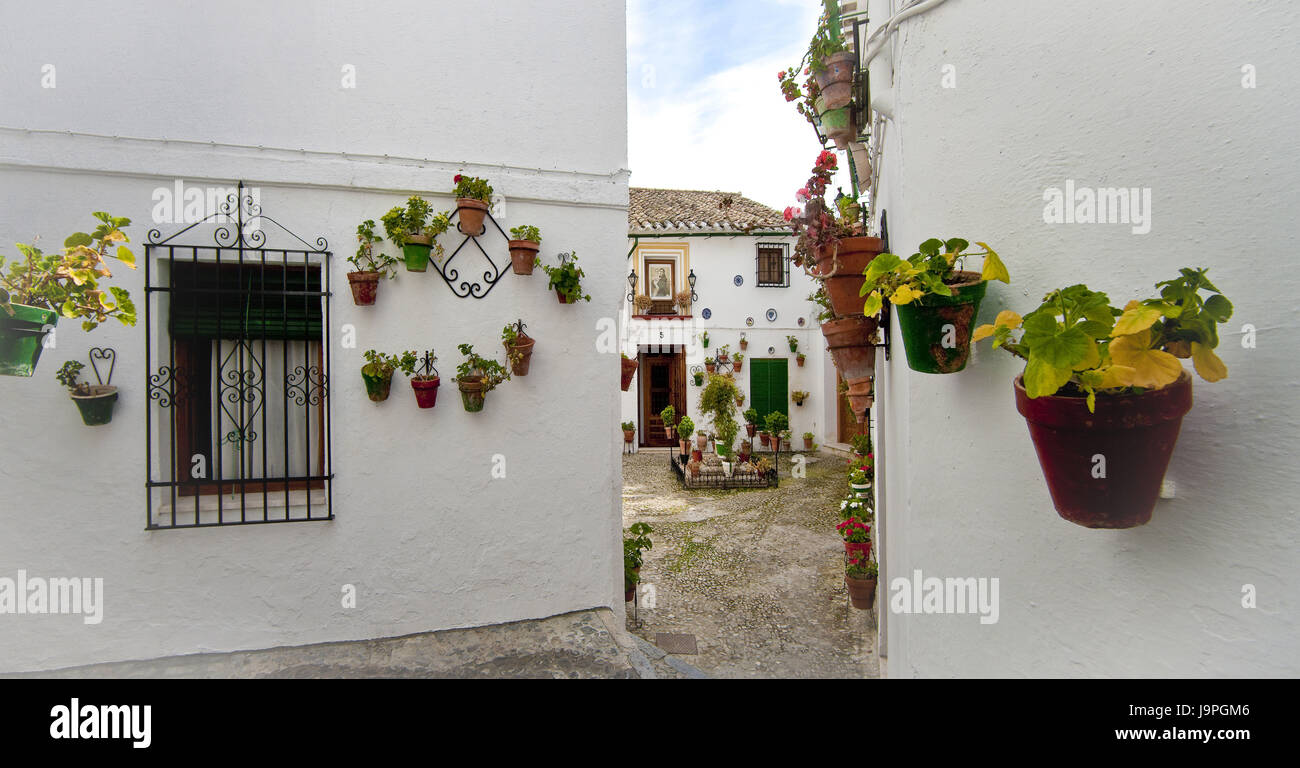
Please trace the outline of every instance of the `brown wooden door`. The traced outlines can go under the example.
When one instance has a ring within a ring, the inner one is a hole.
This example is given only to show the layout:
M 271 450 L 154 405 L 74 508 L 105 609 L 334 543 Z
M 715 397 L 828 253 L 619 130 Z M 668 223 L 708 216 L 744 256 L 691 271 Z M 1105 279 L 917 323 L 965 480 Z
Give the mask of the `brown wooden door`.
M 667 353 L 641 353 L 640 358 L 640 372 L 638 376 L 641 395 L 643 417 L 640 433 L 640 445 L 649 447 L 670 446 L 676 443 L 665 435 L 663 422 L 659 414 L 666 405 L 672 404 L 680 419 L 686 410 L 685 389 L 685 363 L 684 350 Z

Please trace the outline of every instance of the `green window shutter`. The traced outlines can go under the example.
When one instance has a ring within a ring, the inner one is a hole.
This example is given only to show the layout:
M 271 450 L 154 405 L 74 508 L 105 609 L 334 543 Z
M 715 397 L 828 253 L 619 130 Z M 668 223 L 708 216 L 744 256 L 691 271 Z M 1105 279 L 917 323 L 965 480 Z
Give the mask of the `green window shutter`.
M 320 340 L 323 331 L 321 274 L 318 267 L 263 265 L 259 262 L 236 264 L 191 263 L 177 262 L 173 265 L 169 325 L 171 336 L 179 338 L 298 340 Z
M 750 367 L 750 401 L 759 414 L 760 429 L 768 413 L 777 412 L 789 416 L 788 376 L 788 360 L 782 359 L 755 359 L 747 361 Z

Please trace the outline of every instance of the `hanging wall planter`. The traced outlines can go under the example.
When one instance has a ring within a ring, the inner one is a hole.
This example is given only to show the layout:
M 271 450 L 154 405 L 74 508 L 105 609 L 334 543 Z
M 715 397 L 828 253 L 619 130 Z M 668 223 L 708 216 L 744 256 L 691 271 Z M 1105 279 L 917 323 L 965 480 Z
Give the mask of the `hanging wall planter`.
M 12 303 L 9 307 L 15 314 L 11 317 L 0 307 L 0 375 L 31 377 L 44 347 L 45 333 L 57 324 L 58 316 L 56 311 Z
M 969 358 L 972 329 L 988 284 L 976 272 L 956 272 L 957 281 L 949 285 L 953 292 L 953 296 L 929 295 L 923 299 L 924 303 L 914 302 L 896 306 L 902 336 L 909 367 L 914 371 L 933 374 L 955 373 L 964 369 Z
M 447 231 L 450 225 L 449 216 L 445 213 L 433 214 L 431 205 L 420 196 L 411 196 L 406 205 L 394 207 L 380 218 L 391 242 L 402 249 L 406 270 L 412 272 L 427 272 L 431 252 L 435 247 L 435 237 Z M 436 245 L 440 257 L 442 253 L 441 245 Z
M 863 236 L 841 238 L 834 244 L 817 249 L 814 276 L 822 279 L 834 313 L 839 318 L 862 315 L 864 302 L 860 291 L 864 281 L 863 273 L 872 262 L 883 250 L 883 242 L 880 238 Z
M 363 371 L 362 375 L 369 400 L 376 402 L 386 401 L 390 393 L 392 374 L 391 370 L 386 373 L 374 374 L 368 374 Z
M 811 71 L 820 91 L 821 101 L 826 109 L 840 109 L 848 106 L 851 102 L 853 78 L 856 57 L 854 53 L 846 51 L 839 51 L 819 60 Z
M 357 227 L 359 247 L 357 253 L 346 260 L 354 266 L 356 271 L 346 273 L 355 305 L 360 306 L 369 306 L 375 304 L 379 280 L 384 277 L 393 278 L 397 260 L 386 253 L 375 254 L 375 245 L 383 240 L 374 233 L 375 221 L 368 219 Z
M 590 295 L 584 294 L 581 284 L 581 278 L 585 276 L 584 272 L 577 264 L 577 258 L 574 253 L 566 252 L 558 255 L 560 263 L 558 266 L 542 265 L 543 271 L 549 276 L 548 289 L 554 289 L 560 304 L 571 304 L 580 299 L 590 302 Z
M 472 198 L 456 198 L 457 210 L 461 231 L 466 234 L 477 236 L 482 234 L 485 230 L 484 222 L 489 206 L 485 201 Z
M 422 409 L 430 409 L 436 406 L 437 393 L 440 382 L 440 376 L 434 365 L 437 359 L 433 350 L 429 350 L 422 357 L 418 374 L 414 373 L 416 369 L 413 361 L 403 365 L 403 371 L 410 377 L 410 382 L 415 395 L 418 407 Z
M 381 275 L 377 272 L 349 272 L 347 275 L 355 306 L 369 306 L 374 304 L 377 296 L 377 289 Z
M 482 377 L 467 377 L 456 379 L 462 398 L 464 410 L 468 412 L 481 412 L 485 404 L 486 388 Z
M 512 262 L 512 269 L 516 275 L 531 275 L 538 260 L 541 238 L 538 228 L 530 225 L 523 225 L 510 229 L 511 236 L 516 239 L 508 240 L 508 247 Z
M 118 399 L 118 388 L 111 385 L 112 372 L 115 367 L 115 352 L 110 348 L 92 348 L 90 352 L 91 364 L 98 383 L 96 385 L 80 382 L 80 374 L 85 365 L 77 361 L 66 361 L 56 375 L 56 379 L 69 390 L 70 397 L 77 406 L 84 424 L 88 426 L 96 426 L 111 423 L 114 405 Z M 102 376 L 98 367 L 98 361 L 107 361 L 109 365 L 107 378 Z
M 409 235 L 402 247 L 406 269 L 410 272 L 423 272 L 427 271 L 432 245 L 432 237 L 420 234 L 422 235 Z
M 526 334 L 524 330 L 526 326 L 520 318 L 515 324 L 504 326 L 502 333 L 502 341 L 514 376 L 527 376 L 530 367 L 531 357 L 536 341 Z
M 473 350 L 472 345 L 461 344 L 457 347 L 465 359 L 457 368 L 457 382 L 464 408 L 468 412 L 481 412 L 484 407 L 486 394 L 503 382 L 511 378 L 510 372 L 499 362 L 478 356 Z
M 876 318 L 857 315 L 826 321 L 821 327 L 834 365 L 845 380 L 870 377 L 874 374 L 876 353 L 875 340 L 878 324 Z
M 868 376 L 857 378 L 845 379 L 848 388 L 846 393 L 850 407 L 858 423 L 865 423 L 867 411 L 872 407 L 874 401 L 873 390 L 873 378 Z
M 851 606 L 856 609 L 869 610 L 874 607 L 877 583 L 877 577 L 863 578 L 856 578 L 846 575 L 845 582 L 849 594 Z
M 416 355 L 414 351 L 405 351 L 400 357 L 379 352 L 372 349 L 365 352 L 363 356 L 367 363 L 360 369 L 369 399 L 374 402 L 381 402 L 387 400 L 390 393 L 392 378 L 397 369 L 413 371 L 416 363 Z
M 628 391 L 639 366 L 638 360 L 630 358 L 622 354 L 621 361 L 621 387 L 622 391 Z

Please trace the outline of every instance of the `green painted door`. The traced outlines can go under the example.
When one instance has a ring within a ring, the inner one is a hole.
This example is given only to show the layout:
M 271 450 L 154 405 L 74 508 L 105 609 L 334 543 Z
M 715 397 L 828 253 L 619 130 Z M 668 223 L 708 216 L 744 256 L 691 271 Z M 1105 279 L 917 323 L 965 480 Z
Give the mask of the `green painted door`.
M 749 359 L 745 361 L 750 369 L 750 404 L 758 411 L 760 430 L 765 422 L 766 416 L 773 412 L 779 412 L 789 417 L 788 368 L 788 360 L 784 358 L 777 359 Z

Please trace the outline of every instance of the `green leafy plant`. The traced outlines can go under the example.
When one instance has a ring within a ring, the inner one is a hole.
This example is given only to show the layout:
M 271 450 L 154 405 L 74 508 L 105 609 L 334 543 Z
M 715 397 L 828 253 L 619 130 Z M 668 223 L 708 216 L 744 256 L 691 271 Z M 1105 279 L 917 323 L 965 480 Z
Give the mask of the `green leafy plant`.
M 960 238 L 953 238 L 946 241 L 931 237 L 920 245 L 916 254 L 905 260 L 894 254 L 884 253 L 876 257 L 864 272 L 865 280 L 859 294 L 866 297 L 863 313 L 869 317 L 880 312 L 885 298 L 894 304 L 903 305 L 916 301 L 924 302 L 925 297 L 931 295 L 952 296 L 951 285 L 961 281 L 957 274 L 967 256 L 982 255 L 984 259 L 981 274 L 982 279 L 1010 282 L 1009 273 L 998 255 L 985 242 L 976 243 L 985 250 L 976 254 L 965 254 L 970 242 Z
M 734 357 L 734 361 L 738 366 L 742 364 L 745 356 L 741 353 L 737 353 Z
M 677 434 L 681 440 L 688 440 L 696 428 L 692 420 L 688 415 L 684 415 L 677 426 Z
M 626 432 L 631 431 L 635 431 L 635 423 L 631 421 L 621 422 L 621 427 L 622 431 Z
M 408 199 L 406 206 L 398 206 L 391 209 L 380 218 L 390 241 L 399 248 L 407 244 L 411 235 L 422 235 L 433 238 L 447 231 L 450 225 L 449 215 L 445 211 L 433 215 L 431 205 L 420 196 L 413 196 Z M 443 250 L 439 244 L 438 251 L 440 256 Z
M 493 359 L 483 358 L 474 352 L 472 345 L 466 344 L 458 344 L 458 350 L 465 359 L 457 366 L 457 379 L 469 381 L 481 380 L 483 384 L 483 389 L 485 393 L 495 389 L 498 385 L 511 379 L 509 371 L 500 363 Z
M 743 412 L 743 417 L 748 424 L 755 425 L 759 424 L 759 415 L 756 408 L 749 408 Z
M 709 335 L 707 331 L 703 331 L 700 335 L 701 342 L 703 347 L 707 348 L 709 343 Z
M 359 272 L 377 272 L 390 279 L 394 277 L 398 260 L 392 256 L 381 252 L 377 256 L 373 247 L 384 240 L 374 233 L 375 221 L 367 219 L 356 228 L 359 246 L 356 254 L 346 259 Z
M 653 543 L 649 536 L 654 530 L 648 523 L 638 522 L 629 527 L 628 532 L 623 541 L 625 586 L 625 590 L 633 589 L 640 580 L 640 575 L 636 572 L 644 563 L 643 552 L 652 548 Z
M 774 469 L 772 463 L 767 457 L 760 457 L 754 464 L 756 471 L 761 475 L 766 475 Z
M 81 362 L 71 360 L 64 363 L 56 374 L 56 378 L 72 395 L 87 396 L 91 394 L 90 384 L 79 381 L 84 366 Z
M 789 425 L 788 417 L 784 414 L 778 411 L 770 412 L 766 417 L 764 421 L 767 432 L 771 435 L 776 436 L 787 430 Z
M 706 357 L 704 361 L 706 366 L 716 366 L 716 360 L 712 357 Z
M 716 349 L 716 355 L 717 359 L 724 360 L 728 358 L 730 354 L 730 349 L 729 345 L 722 345 Z
M 124 325 L 133 326 L 136 321 L 136 309 L 125 289 L 113 286 L 106 292 L 99 287 L 98 279 L 113 277 L 106 258 L 111 256 L 129 268 L 135 269 L 134 253 L 124 244 L 129 241 L 123 229 L 131 223 L 129 218 L 115 217 L 105 212 L 94 212 L 93 216 L 100 222 L 92 233 L 78 232 L 66 238 L 62 254 L 46 254 L 33 245 L 18 243 L 17 247 L 24 259 L 10 263 L 7 273 L 3 269 L 6 260 L 0 255 L 0 311 L 11 317 L 16 313 L 11 304 L 25 305 L 58 312 L 60 316 L 71 319 L 81 318 L 83 330 L 90 331 L 113 316 Z
M 362 373 L 371 377 L 390 378 L 399 369 L 409 375 L 413 372 L 417 361 L 416 353 L 412 350 L 405 351 L 398 355 L 391 355 L 371 349 L 362 354 L 367 363 L 362 368 Z
M 806 440 L 812 440 L 816 435 L 812 432 L 806 432 L 801 436 Z
M 791 400 L 797 403 L 801 403 L 809 397 L 809 393 L 805 391 L 795 390 L 791 392 Z
M 697 386 L 702 386 L 704 381 L 704 372 L 694 372 L 693 375 L 694 384 Z
M 729 451 L 739 430 L 739 426 L 735 419 L 737 386 L 733 378 L 725 375 L 712 375 L 701 392 L 699 402 L 699 413 L 710 415 L 713 428 L 720 452 L 725 453 Z
M 840 26 L 840 13 L 838 0 L 823 0 L 823 10 L 818 26 L 810 43 L 807 56 L 813 71 L 820 72 L 825 70 L 824 60 L 833 54 L 848 50 Z
M 661 410 L 660 414 L 663 424 L 667 427 L 671 427 L 675 422 L 676 410 L 671 404 Z
M 872 452 L 872 443 L 869 431 L 865 433 L 854 435 L 850 437 L 850 444 L 857 455 L 862 456 L 869 456 Z
M 568 301 L 572 302 L 580 299 L 590 302 L 591 296 L 582 293 L 581 278 L 586 275 L 581 268 L 577 266 L 577 259 L 576 254 L 561 254 L 559 266 L 540 265 L 549 278 L 548 289 L 554 289 Z
M 858 467 L 851 471 L 849 482 L 853 485 L 861 486 L 870 484 L 873 480 L 869 473 L 869 469 L 864 467 Z
M 878 577 L 878 564 L 865 555 L 855 553 L 849 555 L 846 567 L 846 573 L 850 578 L 861 579 L 870 579 Z
M 1206 277 L 1207 269 L 1182 268 L 1177 278 L 1157 283 L 1161 297 L 1129 302 L 1122 311 L 1112 306 L 1107 295 L 1080 284 L 1050 292 L 1039 307 L 1023 317 L 1007 309 L 999 313 L 994 323 L 978 327 L 971 337 L 975 341 L 993 337 L 993 345 L 1025 360 L 1024 387 L 1029 398 L 1056 395 L 1086 397 L 1089 411 L 1095 411 L 1096 394 L 1116 395 L 1163 388 L 1177 380 L 1184 371 L 1180 359 L 1191 358 L 1199 376 L 1210 383 L 1227 377 L 1227 368 L 1214 352 L 1219 342 L 1217 325 L 1231 318 L 1233 305 Z
M 792 335 L 788 335 L 787 338 L 788 345 L 791 353 L 796 353 L 798 350 L 798 340 L 796 336 Z
M 454 177 L 455 189 L 454 194 L 456 198 L 475 199 L 490 204 L 492 199 L 493 189 L 485 179 L 458 174 Z
M 539 244 L 541 243 L 540 231 L 537 227 L 529 225 L 523 225 L 511 228 L 510 233 L 513 240 L 528 241 Z
M 817 305 L 820 309 L 816 317 L 817 323 L 822 324 L 835 319 L 834 311 L 830 303 L 829 296 L 824 287 L 824 283 L 819 282 L 817 290 L 808 296 L 808 301 Z

